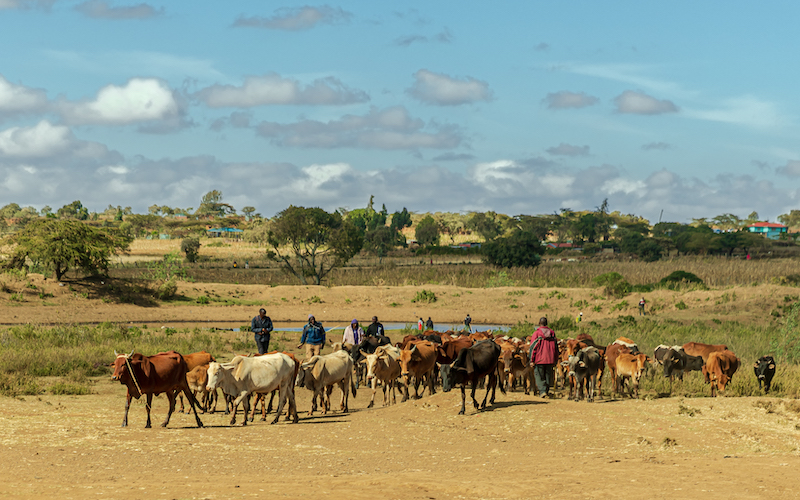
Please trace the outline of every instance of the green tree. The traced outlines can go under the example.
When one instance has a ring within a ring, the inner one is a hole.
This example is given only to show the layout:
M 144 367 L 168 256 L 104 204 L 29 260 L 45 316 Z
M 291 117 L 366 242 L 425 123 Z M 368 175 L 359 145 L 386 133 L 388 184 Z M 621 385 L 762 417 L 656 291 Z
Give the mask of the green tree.
M 655 240 L 652 238 L 647 238 L 638 245 L 636 253 L 644 262 L 652 262 L 660 260 L 665 249 Z
M 222 191 L 212 190 L 204 195 L 201 200 L 201 204 L 196 213 L 197 216 L 216 217 L 223 217 L 227 215 L 235 213 L 235 209 L 229 204 L 222 202 L 223 196 Z
M 253 216 L 256 210 L 256 208 L 251 206 L 246 206 L 242 208 L 242 212 L 249 221 Z
M 792 228 L 800 226 L 800 210 L 791 210 L 789 214 L 783 214 L 778 217 L 778 221 L 790 228 Z
M 439 225 L 436 222 L 429 214 L 421 220 L 417 225 L 415 232 L 415 236 L 418 244 L 421 246 L 437 245 L 439 241 L 440 231 Z
M 77 200 L 58 209 L 57 214 L 60 219 L 68 219 L 87 220 L 89 216 L 88 209 L 84 207 L 80 201 Z
M 382 259 L 388 255 L 389 251 L 397 247 L 405 245 L 405 238 L 395 229 L 388 226 L 381 226 L 374 230 L 366 233 L 364 241 L 364 247 L 367 251 L 379 257 L 379 263 L 382 263 Z
M 474 230 L 483 237 L 486 241 L 490 241 L 502 234 L 503 227 L 497 217 L 496 213 L 491 211 L 486 213 L 478 212 L 473 214 L 467 221 L 467 228 Z
M 336 212 L 332 214 L 321 209 L 290 206 L 281 212 L 271 221 L 267 237 L 268 244 L 272 249 L 267 256 L 282 263 L 286 271 L 297 277 L 303 284 L 307 284 L 308 278 L 312 278 L 319 285 L 332 269 L 342 266 L 361 250 L 363 238 L 356 227 Z
M 9 203 L 0 209 L 0 218 L 11 218 L 15 216 L 15 214 L 21 210 L 21 207 L 16 203 Z
M 532 233 L 519 230 L 515 230 L 510 234 L 506 236 L 497 238 L 482 245 L 482 252 L 486 257 L 488 262 L 493 265 L 507 268 L 514 267 L 534 267 L 539 265 L 541 261 L 541 256 L 544 252 L 541 243 Z
M 526 215 L 518 215 L 514 217 L 514 227 L 524 231 L 532 233 L 539 241 L 545 241 L 548 236 L 552 234 L 556 216 L 554 215 L 540 215 L 536 216 Z
M 186 256 L 186 260 L 191 263 L 196 262 L 198 257 L 199 251 L 201 245 L 199 239 L 195 237 L 188 237 L 181 240 L 181 250 Z
M 397 229 L 398 231 L 402 231 L 406 227 L 410 227 L 412 224 L 411 215 L 405 207 L 400 211 L 396 211 L 392 216 L 390 227 Z
M 94 274 L 107 270 L 109 257 L 118 252 L 127 250 L 131 240 L 116 231 L 95 228 L 74 220 L 41 219 L 32 222 L 12 237 L 12 242 L 16 244 L 15 258 L 20 259 L 28 258 L 35 263 L 49 267 L 54 273 L 59 281 L 70 267 L 80 268 Z

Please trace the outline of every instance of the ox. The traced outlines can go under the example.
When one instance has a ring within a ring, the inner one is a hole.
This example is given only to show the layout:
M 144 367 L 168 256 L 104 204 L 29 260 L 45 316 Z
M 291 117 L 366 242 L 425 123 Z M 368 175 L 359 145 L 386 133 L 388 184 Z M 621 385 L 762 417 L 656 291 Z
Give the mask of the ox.
M 169 403 L 169 411 L 161 427 L 166 427 L 175 408 L 175 391 L 180 390 L 185 395 L 194 413 L 198 427 L 203 427 L 195 408 L 197 403 L 188 385 L 186 378 L 187 369 L 185 360 L 182 355 L 174 351 L 164 352 L 151 356 L 144 356 L 140 353 L 120 354 L 115 352 L 116 359 L 112 365 L 114 369 L 112 380 L 118 381 L 127 387 L 125 412 L 122 427 L 127 426 L 128 413 L 132 397 L 138 399 L 144 394 L 146 398 L 147 422 L 145 428 L 151 428 L 151 407 L 153 395 L 166 393 Z
M 378 336 L 376 337 L 365 337 L 358 345 L 351 348 L 350 352 L 354 368 L 355 367 L 360 367 L 364 364 L 360 362 L 365 357 L 363 353 L 372 354 L 379 346 L 392 344 L 389 336 Z M 364 375 L 361 369 L 356 369 L 356 386 L 358 387 Z
M 693 356 L 701 356 L 705 364 L 707 363 L 709 354 L 716 351 L 723 351 L 727 350 L 727 345 L 716 345 L 690 342 L 683 345 L 683 351 L 687 354 Z
M 616 370 L 619 381 L 617 382 L 618 392 L 621 393 L 624 391 L 626 380 L 631 380 L 631 386 L 630 392 L 635 392 L 635 396 L 638 400 L 639 394 L 639 384 L 641 377 L 646 369 L 649 359 L 644 353 L 639 353 L 635 355 L 627 353 L 623 353 L 618 356 L 616 360 Z
M 234 408 L 230 425 L 236 424 L 236 408 L 240 403 L 244 402 L 244 417 L 242 425 L 247 425 L 247 416 L 249 412 L 249 395 L 255 393 L 267 393 L 279 389 L 279 400 L 276 418 L 270 423 L 275 424 L 282 413 L 284 405 L 288 401 L 293 423 L 298 421 L 294 393 L 292 385 L 295 373 L 295 361 L 284 353 L 277 353 L 254 357 L 235 356 L 231 362 L 222 364 L 214 362 L 209 364 L 207 389 L 212 390 L 219 386 L 227 394 L 235 397 L 233 402 Z
M 208 365 L 199 365 L 187 373 L 186 377 L 188 385 L 196 399 L 198 394 L 203 394 L 198 406 L 199 406 L 202 412 L 209 412 L 216 411 L 217 398 L 217 393 L 216 389 L 212 392 L 208 391 L 207 386 L 207 373 Z M 215 405 L 213 410 L 210 408 L 212 403 Z
M 701 371 L 704 364 L 702 357 L 698 356 L 692 356 L 685 353 L 681 347 L 677 346 L 673 346 L 663 355 L 662 362 L 664 370 L 664 378 L 668 377 L 672 381 L 676 374 L 680 380 L 683 380 L 683 375 L 691 371 Z
M 471 397 L 476 410 L 485 408 L 490 389 L 492 393 L 489 403 L 494 404 L 496 388 L 498 379 L 498 361 L 501 351 L 500 346 L 491 341 L 478 341 L 473 346 L 461 350 L 456 360 L 451 365 L 442 365 L 441 370 L 443 391 L 448 392 L 455 386 L 460 385 L 462 403 L 459 415 L 463 415 L 465 411 L 465 389 L 467 383 L 471 383 Z M 488 382 L 486 386 L 486 394 L 480 407 L 475 398 L 475 394 L 478 381 L 483 379 L 488 374 Z M 504 395 L 505 391 L 501 383 L 500 389 Z
M 183 356 L 187 366 L 187 374 L 199 366 L 207 365 L 211 362 L 216 361 L 214 357 L 209 353 L 204 350 L 197 352 L 184 355 Z M 183 395 L 179 393 L 180 407 L 180 412 L 184 413 L 184 406 Z
M 595 388 L 597 383 L 598 375 L 602 361 L 602 357 L 599 351 L 596 347 L 591 346 L 583 348 L 574 355 L 569 357 L 568 364 L 569 369 L 568 376 L 574 378 L 577 388 L 575 395 L 575 401 L 583 400 L 583 391 L 585 385 L 587 389 L 587 398 L 589 402 L 594 401 Z
M 320 399 L 323 414 L 327 414 L 330 407 L 330 397 L 334 384 L 338 384 L 342 392 L 340 408 L 343 413 L 348 413 L 349 390 L 355 398 L 357 390 L 353 376 L 353 362 L 350 354 L 344 351 L 340 351 L 324 356 L 317 355 L 301 364 L 297 379 L 297 386 L 305 387 L 312 391 L 312 407 L 309 413 L 310 417 L 317 408 L 316 400 Z
M 588 347 L 592 347 L 596 348 L 600 357 L 600 361 L 598 366 L 596 380 L 596 391 L 598 396 L 602 397 L 602 380 L 605 362 L 605 349 L 595 345 L 591 336 L 587 334 L 580 334 L 578 339 L 567 339 L 566 345 L 567 361 L 565 366 L 569 366 L 569 358 L 576 356 L 579 351 Z M 570 383 L 570 389 L 568 398 L 572 399 L 575 386 L 575 380 L 573 375 L 568 372 L 567 377 Z
M 759 384 L 759 389 L 762 389 L 762 382 L 765 394 L 769 392 L 772 380 L 775 374 L 776 368 L 775 362 L 773 356 L 763 356 L 754 363 L 754 372 Z
M 469 347 L 474 344 L 473 340 L 467 336 L 462 336 L 449 340 L 445 340 L 437 351 L 437 362 L 443 365 L 446 364 L 450 364 L 456 359 L 458 354 L 461 350 Z
M 412 341 L 406 348 L 401 351 L 400 361 L 401 371 L 404 387 L 404 393 L 403 402 L 409 400 L 409 391 L 408 387 L 412 377 L 414 378 L 415 400 L 421 397 L 419 393 L 419 385 L 423 380 L 428 387 L 429 395 L 433 395 L 435 391 L 433 386 L 434 372 L 438 352 L 437 345 L 429 341 Z
M 392 404 L 396 404 L 395 385 L 396 379 L 400 376 L 401 370 L 399 361 L 401 352 L 397 347 L 389 345 L 378 347 L 375 352 L 371 354 L 364 354 L 365 358 L 361 362 L 367 366 L 367 382 L 371 382 L 372 390 L 372 394 L 368 408 L 373 407 L 375 395 L 377 387 L 377 381 L 381 382 L 384 398 L 384 406 L 389 405 L 389 393 L 391 393 Z
M 739 365 L 739 360 L 731 351 L 725 350 L 720 351 L 712 351 L 709 355 L 703 370 L 706 377 L 706 381 L 711 383 L 711 396 L 715 397 L 717 391 L 722 392 L 731 380 Z
M 501 353 L 498 362 L 498 372 L 503 372 L 503 377 L 500 382 L 500 385 L 508 390 L 513 390 L 517 377 L 522 381 L 524 393 L 529 396 L 529 390 L 533 385 L 533 365 L 529 361 L 527 350 L 523 350 L 522 345 L 511 342 L 503 341 L 497 343 L 501 348 Z
M 663 365 L 663 359 L 665 355 L 669 349 L 682 350 L 682 346 L 670 346 L 663 344 L 661 344 L 654 348 L 654 356 L 653 358 L 657 364 Z

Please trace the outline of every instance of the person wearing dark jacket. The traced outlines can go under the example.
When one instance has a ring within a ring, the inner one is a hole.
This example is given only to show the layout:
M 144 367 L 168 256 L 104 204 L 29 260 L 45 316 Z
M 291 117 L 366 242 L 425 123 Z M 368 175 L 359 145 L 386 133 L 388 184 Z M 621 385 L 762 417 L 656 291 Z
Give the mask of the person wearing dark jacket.
M 258 349 L 259 354 L 264 354 L 269 351 L 270 336 L 270 332 L 273 331 L 273 325 L 270 317 L 266 316 L 266 310 L 262 308 L 259 311 L 259 315 L 253 318 L 251 322 L 251 331 L 254 332 L 255 341 Z
M 434 330 L 434 324 L 432 321 L 431 317 L 429 317 L 426 322 L 425 325 L 427 330 Z
M 558 361 L 558 348 L 556 335 L 554 331 L 547 326 L 547 318 L 543 317 L 539 321 L 539 326 L 532 336 L 531 343 L 531 361 L 534 365 L 534 377 L 540 396 L 544 398 L 548 397 L 549 389 L 553 386 L 555 365 Z
M 317 322 L 313 314 L 309 314 L 308 321 L 303 330 L 301 342 L 297 347 L 298 349 L 305 345 L 306 347 L 306 361 L 315 355 L 319 355 L 326 342 L 326 335 L 325 330 L 322 324 Z
M 377 316 L 372 316 L 372 323 L 368 327 L 366 333 L 366 337 L 381 337 L 385 336 L 385 332 L 384 327 L 378 320 Z

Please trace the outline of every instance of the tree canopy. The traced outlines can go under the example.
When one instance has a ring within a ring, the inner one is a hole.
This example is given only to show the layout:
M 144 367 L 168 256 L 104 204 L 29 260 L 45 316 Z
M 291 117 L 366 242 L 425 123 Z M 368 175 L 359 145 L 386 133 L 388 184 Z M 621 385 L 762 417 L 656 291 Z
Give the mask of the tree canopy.
M 534 267 L 539 265 L 541 261 L 541 256 L 544 251 L 539 240 L 532 233 L 520 230 L 515 230 L 510 234 L 485 243 L 482 248 L 484 254 L 488 262 L 493 265 L 507 268 L 514 267 Z
M 439 241 L 440 231 L 439 225 L 436 222 L 429 214 L 421 220 L 417 225 L 415 232 L 417 243 L 421 246 L 437 245 Z

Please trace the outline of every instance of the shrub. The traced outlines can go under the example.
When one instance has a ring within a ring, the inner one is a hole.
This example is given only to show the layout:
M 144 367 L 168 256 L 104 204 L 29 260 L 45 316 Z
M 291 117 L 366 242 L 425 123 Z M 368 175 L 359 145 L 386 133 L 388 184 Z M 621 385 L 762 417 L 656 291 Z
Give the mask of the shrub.
M 508 277 L 507 271 L 500 271 L 486 281 L 485 288 L 504 287 L 514 286 L 517 284 Z
M 52 395 L 86 395 L 92 392 L 87 384 L 82 384 L 65 382 L 56 382 L 47 389 Z
M 423 290 L 417 292 L 415 296 L 411 301 L 413 303 L 431 303 L 436 302 L 437 299 L 434 292 L 427 290 L 423 289 Z
M 203 295 L 198 297 L 197 296 L 196 303 L 204 305 L 209 304 L 210 300 L 207 296 Z
M 154 297 L 160 300 L 167 300 L 172 298 L 176 295 L 177 291 L 177 280 L 175 276 L 172 277 L 158 285 L 154 293 Z
M 195 237 L 189 237 L 183 239 L 181 243 L 181 251 L 185 253 L 187 262 L 193 263 L 197 261 L 200 246 L 201 246 L 199 239 Z
M 510 235 L 493 240 L 486 243 L 482 246 L 483 252 L 486 257 L 488 263 L 497 266 L 509 268 L 514 267 L 534 267 L 539 265 L 541 261 L 541 255 L 544 251 L 539 240 L 531 233 L 518 230 Z
M 702 285 L 705 283 L 696 275 L 690 272 L 679 270 L 673 272 L 659 281 L 659 284 L 668 286 L 672 285 L 694 283 Z
M 561 317 L 552 322 L 549 322 L 548 326 L 552 329 L 557 332 L 570 331 L 575 330 L 578 328 L 574 320 L 571 316 L 561 316 Z
M 683 300 L 675 304 L 676 309 L 680 310 L 684 310 L 688 308 L 688 307 Z
M 603 287 L 606 294 L 613 297 L 619 298 L 623 297 L 632 291 L 632 286 L 624 278 L 620 273 L 614 272 L 610 272 L 599 275 L 592 280 L 599 286 Z

